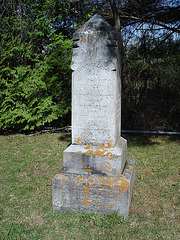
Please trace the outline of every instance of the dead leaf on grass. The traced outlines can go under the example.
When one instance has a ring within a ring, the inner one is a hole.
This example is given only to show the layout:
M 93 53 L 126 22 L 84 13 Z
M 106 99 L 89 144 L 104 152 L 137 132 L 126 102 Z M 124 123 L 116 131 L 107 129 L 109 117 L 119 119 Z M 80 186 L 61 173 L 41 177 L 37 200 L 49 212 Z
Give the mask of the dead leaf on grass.
M 161 145 L 158 145 L 157 148 L 161 150 L 165 149 L 165 147 Z
M 31 212 L 29 216 L 25 216 L 24 219 L 25 222 L 28 222 L 34 225 L 38 226 L 42 226 L 44 224 L 44 220 L 43 219 L 39 214 L 40 213 L 35 212 Z

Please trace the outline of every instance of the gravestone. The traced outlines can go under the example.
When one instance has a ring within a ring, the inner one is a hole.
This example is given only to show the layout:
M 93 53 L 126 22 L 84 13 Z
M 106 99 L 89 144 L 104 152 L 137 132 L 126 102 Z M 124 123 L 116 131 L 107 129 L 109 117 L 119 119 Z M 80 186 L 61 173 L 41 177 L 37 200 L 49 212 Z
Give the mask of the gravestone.
M 128 216 L 134 183 L 135 164 L 134 160 L 128 160 L 126 156 L 127 152 L 127 141 L 121 137 L 121 91 L 119 61 L 118 40 L 118 34 L 114 27 L 110 26 L 100 15 L 95 15 L 78 30 L 75 33 L 73 37 L 73 54 L 71 67 L 73 71 L 72 76 L 72 144 L 63 152 L 63 169 L 52 179 L 53 205 L 54 211 L 84 211 L 89 213 L 108 214 L 115 212 L 123 216 Z

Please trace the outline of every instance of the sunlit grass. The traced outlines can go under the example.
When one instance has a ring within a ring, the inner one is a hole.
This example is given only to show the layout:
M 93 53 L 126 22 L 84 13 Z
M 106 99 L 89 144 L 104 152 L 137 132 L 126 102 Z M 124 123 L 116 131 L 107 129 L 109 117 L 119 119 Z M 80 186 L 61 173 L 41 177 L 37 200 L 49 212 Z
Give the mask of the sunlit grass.
M 53 134 L 19 135 L 0 136 L 0 191 L 0 218 L 1 222 L 0 227 L 1 239 L 98 239 L 173 239 L 179 239 L 178 231 L 179 217 L 179 194 L 179 175 L 180 145 L 178 139 L 170 137 L 138 136 L 127 135 L 123 136 L 128 140 L 128 157 L 136 160 L 136 173 L 135 186 L 131 206 L 129 219 L 125 219 L 114 214 L 107 216 L 99 216 L 96 214 L 74 213 L 53 213 L 52 208 L 52 196 L 51 181 L 53 176 L 59 172 L 63 165 L 63 150 L 70 144 L 71 140 L 70 134 L 54 133 Z

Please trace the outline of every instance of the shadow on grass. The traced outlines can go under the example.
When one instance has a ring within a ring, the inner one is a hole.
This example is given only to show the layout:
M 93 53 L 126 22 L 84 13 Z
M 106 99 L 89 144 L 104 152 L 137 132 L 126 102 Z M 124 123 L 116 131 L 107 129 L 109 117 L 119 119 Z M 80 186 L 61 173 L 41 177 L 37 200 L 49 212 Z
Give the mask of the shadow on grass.
M 153 145 L 158 143 L 154 142 L 153 142 L 151 138 L 152 138 L 152 135 L 138 134 L 123 134 L 122 137 L 126 139 L 128 143 L 128 145 L 135 146 L 140 146 Z
M 128 143 L 128 146 L 146 146 L 159 145 L 159 142 L 153 139 L 156 137 L 158 140 L 158 138 L 162 138 L 167 141 L 171 142 L 179 142 L 180 144 L 180 136 L 172 135 L 163 135 L 145 134 L 122 134 L 122 137 L 126 139 Z M 71 133 L 62 133 L 60 137 L 58 138 L 60 142 L 61 141 L 66 141 L 70 143 L 71 145 Z
M 168 137 L 168 141 L 171 142 L 179 142 L 180 145 L 180 135 L 171 135 Z
M 153 145 L 158 143 L 151 141 L 152 135 L 138 134 L 134 135 L 130 134 L 123 134 L 122 137 L 126 139 L 130 145 L 135 146 L 140 146 Z M 62 133 L 60 137 L 57 139 L 60 141 L 66 141 L 71 143 L 71 133 Z
M 71 142 L 71 133 L 62 133 L 60 137 L 57 139 L 60 141 L 64 141 Z
M 142 146 L 153 145 L 157 145 L 161 144 L 157 141 L 159 137 L 165 141 L 172 142 L 179 142 L 180 144 L 180 136 L 174 135 L 163 135 L 145 134 L 123 134 L 122 137 L 126 139 L 128 143 L 128 146 Z

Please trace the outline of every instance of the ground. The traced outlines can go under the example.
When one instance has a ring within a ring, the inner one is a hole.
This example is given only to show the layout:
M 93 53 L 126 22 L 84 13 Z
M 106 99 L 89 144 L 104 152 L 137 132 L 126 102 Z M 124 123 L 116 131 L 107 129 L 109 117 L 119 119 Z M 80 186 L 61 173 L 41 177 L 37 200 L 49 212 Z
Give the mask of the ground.
M 29 135 L 17 134 L 0 136 L 0 185 L 1 189 L 0 194 L 0 225 L 1 239 L 53 239 L 51 240 L 60 239 L 121 239 L 125 240 L 130 239 L 180 239 L 179 228 L 179 171 L 180 149 L 180 142 L 177 137 L 167 136 L 135 135 L 124 135 L 123 137 L 128 140 L 128 157 L 136 160 L 136 176 L 134 189 L 129 218 L 125 219 L 116 215 L 100 216 L 96 214 L 74 213 L 53 213 L 52 206 L 52 196 L 51 181 L 53 176 L 59 172 L 63 165 L 63 151 L 71 142 L 71 137 L 69 133 L 43 133 L 45 134 Z

